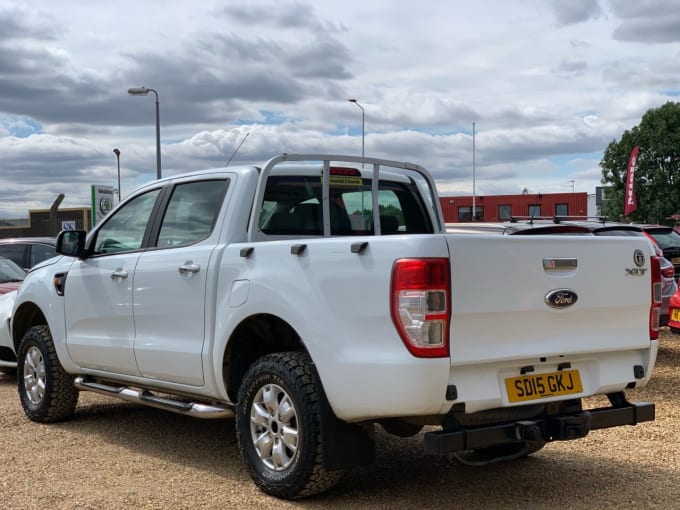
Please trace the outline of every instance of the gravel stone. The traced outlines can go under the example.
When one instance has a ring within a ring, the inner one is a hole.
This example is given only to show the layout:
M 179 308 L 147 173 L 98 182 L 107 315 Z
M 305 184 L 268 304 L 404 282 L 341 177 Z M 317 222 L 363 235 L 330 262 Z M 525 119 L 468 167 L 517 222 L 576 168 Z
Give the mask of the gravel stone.
M 0 495 L 3 509 L 218 509 L 289 509 L 483 509 L 630 509 L 680 508 L 680 337 L 663 328 L 656 368 L 647 387 L 626 392 L 630 401 L 655 401 L 657 417 L 654 422 L 591 432 L 584 440 L 551 443 L 527 459 L 480 468 L 462 465 L 452 457 L 424 456 L 421 435 L 406 439 L 389 436 L 376 427 L 377 457 L 375 466 L 352 469 L 334 489 L 320 496 L 296 502 L 278 500 L 261 493 L 249 478 L 239 456 L 233 420 L 197 420 L 83 391 L 73 420 L 43 426 L 28 420 L 21 409 L 14 376 L 0 375 Z M 588 407 L 598 406 L 602 399 L 588 399 Z

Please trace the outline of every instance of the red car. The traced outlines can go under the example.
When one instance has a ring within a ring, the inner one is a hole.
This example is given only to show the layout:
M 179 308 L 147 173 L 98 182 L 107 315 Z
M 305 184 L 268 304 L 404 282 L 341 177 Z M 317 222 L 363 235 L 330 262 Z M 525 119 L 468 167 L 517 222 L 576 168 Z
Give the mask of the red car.
M 0 295 L 2 295 L 18 289 L 26 274 L 24 270 L 11 260 L 4 257 L 0 257 Z
M 670 330 L 676 333 L 680 334 L 680 289 L 674 293 L 674 294 L 671 298 L 669 304 L 669 320 L 668 325 Z

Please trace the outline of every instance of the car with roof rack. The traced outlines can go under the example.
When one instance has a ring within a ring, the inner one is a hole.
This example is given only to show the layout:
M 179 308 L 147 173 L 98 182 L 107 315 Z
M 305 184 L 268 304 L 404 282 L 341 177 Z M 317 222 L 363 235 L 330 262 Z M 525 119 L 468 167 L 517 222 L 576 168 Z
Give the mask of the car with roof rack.
M 655 224 L 633 224 L 640 228 L 658 244 L 662 251 L 664 257 L 671 261 L 675 269 L 675 278 L 680 277 L 680 235 L 673 227 Z
M 585 226 L 592 229 L 593 235 L 610 236 L 645 236 L 652 242 L 660 261 L 662 281 L 662 305 L 660 311 L 660 325 L 666 327 L 669 323 L 671 299 L 678 289 L 678 279 L 680 268 L 680 235 L 674 232 L 672 228 L 654 224 L 644 224 L 613 222 L 602 217 L 595 221 L 577 222 L 568 220 L 563 223 Z

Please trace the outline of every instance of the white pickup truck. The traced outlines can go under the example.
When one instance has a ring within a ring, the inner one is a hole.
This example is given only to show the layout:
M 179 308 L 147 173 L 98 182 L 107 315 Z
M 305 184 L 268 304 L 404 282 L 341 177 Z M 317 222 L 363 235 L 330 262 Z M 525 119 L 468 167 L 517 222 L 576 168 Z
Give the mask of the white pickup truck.
M 258 167 L 219 168 L 158 180 L 135 190 L 91 232 L 65 231 L 58 236 L 57 252 L 62 255 L 30 271 L 19 291 L 12 313 L 12 339 L 17 358 L 19 395 L 27 417 L 38 422 L 62 421 L 73 414 L 80 391 L 92 391 L 200 418 L 234 417 L 239 447 L 250 476 L 263 491 L 281 498 L 296 498 L 322 492 L 337 482 L 344 470 L 374 461 L 374 424 L 398 436 L 412 436 L 422 430 L 426 454 L 455 454 L 463 463 L 483 464 L 530 455 L 550 441 L 582 438 L 592 430 L 654 420 L 653 403 L 628 403 L 623 390 L 645 386 L 652 372 L 658 349 L 659 263 L 646 239 L 580 236 L 499 236 L 447 233 L 432 177 L 419 165 L 348 156 L 283 154 Z M 583 397 L 607 394 L 610 406 L 586 410 Z

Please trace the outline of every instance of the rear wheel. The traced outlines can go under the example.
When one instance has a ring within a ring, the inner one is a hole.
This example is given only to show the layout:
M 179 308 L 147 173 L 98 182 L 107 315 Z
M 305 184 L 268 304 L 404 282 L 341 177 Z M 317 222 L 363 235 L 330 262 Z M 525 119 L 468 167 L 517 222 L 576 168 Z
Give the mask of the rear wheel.
M 76 406 L 79 394 L 74 385 L 74 378 L 64 370 L 58 359 L 50 332 L 46 324 L 30 328 L 24 336 L 19 347 L 17 366 L 18 391 L 24 412 L 31 420 L 44 423 L 53 422 L 66 419 L 72 415 Z
M 247 372 L 239 391 L 236 418 L 236 428 L 240 452 L 251 477 L 261 490 L 273 496 L 290 499 L 304 497 L 323 492 L 336 484 L 342 475 L 342 471 L 328 471 L 323 467 L 320 422 L 319 390 L 314 365 L 306 354 L 298 352 L 269 354 L 255 362 Z

